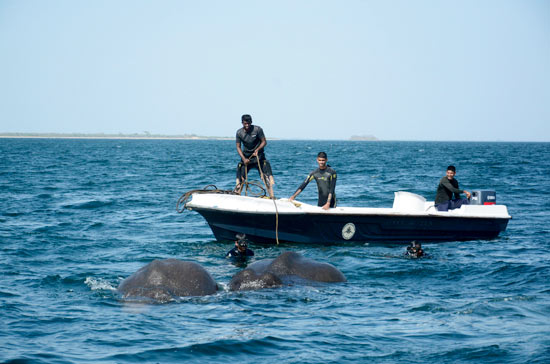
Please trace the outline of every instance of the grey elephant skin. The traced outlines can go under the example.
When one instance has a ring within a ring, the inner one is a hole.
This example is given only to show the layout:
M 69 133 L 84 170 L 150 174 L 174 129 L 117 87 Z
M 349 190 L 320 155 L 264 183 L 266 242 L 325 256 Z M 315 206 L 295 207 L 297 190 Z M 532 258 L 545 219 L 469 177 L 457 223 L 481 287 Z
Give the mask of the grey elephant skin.
M 135 299 L 146 298 L 159 302 L 165 302 L 176 299 L 180 297 L 193 296 L 202 296 L 214 294 L 218 289 L 218 285 L 211 276 L 202 266 L 195 262 L 189 261 L 183 261 L 175 259 L 166 259 L 164 260 L 155 260 L 143 267 L 120 283 L 118 290 L 122 295 L 124 299 L 133 298 Z
M 331 264 L 319 262 L 311 259 L 306 258 L 295 252 L 284 252 L 275 259 L 267 259 L 258 261 L 248 266 L 247 268 L 233 276 L 229 284 L 229 289 L 233 291 L 242 290 L 248 290 L 273 287 L 303 281 L 309 281 L 331 283 L 346 282 L 345 276 L 336 268 Z

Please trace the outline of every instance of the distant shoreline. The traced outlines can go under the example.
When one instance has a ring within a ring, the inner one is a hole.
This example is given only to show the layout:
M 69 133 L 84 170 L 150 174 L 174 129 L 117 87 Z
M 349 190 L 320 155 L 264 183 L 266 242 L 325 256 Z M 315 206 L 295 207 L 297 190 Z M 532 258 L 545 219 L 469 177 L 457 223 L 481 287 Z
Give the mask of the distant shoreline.
M 0 139 L 98 139 L 121 140 L 232 140 L 235 138 L 217 137 L 198 137 L 194 138 L 182 137 L 100 137 L 86 136 L 88 137 L 80 136 L 12 136 L 0 135 Z
M 201 136 L 193 134 L 175 135 L 149 134 L 111 134 L 93 133 L 89 134 L 79 133 L 0 133 L 0 139 L 14 138 L 23 139 L 93 139 L 116 140 L 235 140 L 235 137 L 205 136 Z M 359 140 L 368 141 L 377 141 L 377 139 L 360 139 L 354 135 L 351 139 L 340 139 L 343 140 L 350 140 L 355 141 Z M 283 139 L 270 137 L 269 141 L 284 140 L 301 140 L 299 139 Z
M 120 139 L 137 140 L 232 140 L 235 138 L 225 137 L 209 137 L 193 135 L 176 135 L 172 136 L 168 135 L 163 135 L 129 134 L 80 134 L 34 133 L 1 133 L 0 138 L 22 138 L 45 139 L 115 139 L 122 140 Z

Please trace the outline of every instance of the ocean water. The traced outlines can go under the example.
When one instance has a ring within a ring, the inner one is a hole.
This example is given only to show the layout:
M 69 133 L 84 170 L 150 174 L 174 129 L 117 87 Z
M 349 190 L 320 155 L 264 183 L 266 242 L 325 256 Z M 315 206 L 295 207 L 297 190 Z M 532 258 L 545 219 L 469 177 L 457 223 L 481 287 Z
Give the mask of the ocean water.
M 266 151 L 276 177 L 275 196 L 289 198 L 310 170 L 316 168 L 315 155 L 322 150 L 328 153 L 330 165 L 338 172 L 337 194 L 340 205 L 390 207 L 396 190 L 411 191 L 433 200 L 437 183 L 449 163 L 457 166 L 457 178 L 465 190 L 490 189 L 497 191 L 497 202 L 507 205 L 512 218 L 505 233 L 493 240 L 423 244 L 429 258 L 412 260 L 404 257 L 405 246 L 380 244 L 252 246 L 258 259 L 272 258 L 289 249 L 310 258 L 333 264 L 347 276 L 347 283 L 301 285 L 247 292 L 228 292 L 227 283 L 241 269 L 223 258 L 233 243 L 216 241 L 203 218 L 195 212 L 176 213 L 176 201 L 182 193 L 211 183 L 224 190 L 233 188 L 237 158 L 234 141 L 0 139 L 0 363 L 89 363 L 198 362 L 357 363 L 546 363 L 550 362 L 550 179 L 550 143 L 364 142 L 338 141 L 269 141 Z M 152 260 L 167 258 L 195 260 L 208 270 L 223 289 L 213 296 L 187 298 L 175 303 L 150 305 L 122 302 L 115 289 L 121 281 Z M 301 201 L 316 203 L 316 188 L 313 183 L 299 196 Z

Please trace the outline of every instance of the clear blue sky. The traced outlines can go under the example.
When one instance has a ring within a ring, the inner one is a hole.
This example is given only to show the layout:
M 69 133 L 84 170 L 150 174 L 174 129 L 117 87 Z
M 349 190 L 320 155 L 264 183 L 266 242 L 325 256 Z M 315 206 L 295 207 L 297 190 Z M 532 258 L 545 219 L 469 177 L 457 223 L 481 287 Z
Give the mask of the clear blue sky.
M 550 0 L 381 1 L 238 1 L 78 1 L 0 0 L 0 132 L 120 133 L 193 134 L 234 137 L 242 113 L 251 113 L 255 123 L 263 127 L 268 138 L 347 139 L 352 135 L 372 135 L 385 140 L 457 140 L 550 141 Z

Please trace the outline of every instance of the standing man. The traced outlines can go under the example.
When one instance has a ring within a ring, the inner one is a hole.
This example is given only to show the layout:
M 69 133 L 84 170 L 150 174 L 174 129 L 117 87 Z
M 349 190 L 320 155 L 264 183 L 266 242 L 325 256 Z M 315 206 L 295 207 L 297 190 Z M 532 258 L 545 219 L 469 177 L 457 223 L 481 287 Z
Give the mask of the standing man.
M 242 191 L 243 183 L 248 173 L 251 168 L 257 168 L 259 172 L 263 173 L 263 180 L 268 190 L 269 195 L 273 198 L 273 188 L 274 180 L 270 164 L 265 158 L 264 151 L 267 142 L 262 128 L 256 125 L 252 126 L 252 119 L 250 115 L 244 114 L 241 118 L 243 127 L 237 130 L 236 135 L 236 147 L 241 160 L 238 164 L 237 171 L 236 186 L 235 190 L 239 193 Z
M 311 180 L 315 179 L 318 187 L 318 206 L 322 207 L 325 211 L 336 206 L 335 188 L 337 177 L 336 171 L 327 164 L 327 154 L 324 152 L 320 152 L 317 157 L 318 168 L 310 173 L 296 191 L 288 200 L 293 201 L 305 188 Z
M 454 178 L 456 174 L 456 170 L 455 166 L 451 165 L 447 167 L 446 176 L 442 177 L 437 188 L 436 195 L 434 203 L 437 210 L 440 211 L 446 211 L 459 208 L 464 204 L 469 204 L 469 199 L 472 195 L 468 191 L 459 189 L 458 181 Z M 461 198 L 459 193 L 465 193 L 468 198 Z

